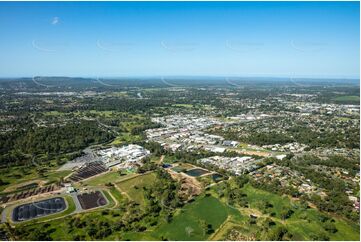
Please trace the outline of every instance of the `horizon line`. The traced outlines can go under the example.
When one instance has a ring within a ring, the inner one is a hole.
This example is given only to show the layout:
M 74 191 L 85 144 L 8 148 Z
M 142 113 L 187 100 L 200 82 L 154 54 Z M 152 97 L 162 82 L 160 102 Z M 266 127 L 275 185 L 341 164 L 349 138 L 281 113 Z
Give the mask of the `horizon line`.
M 32 76 L 0 76 L 0 79 L 19 79 L 39 77 L 44 77 L 57 78 L 61 77 L 66 78 L 100 78 L 104 79 L 115 78 L 270 78 L 287 79 L 291 78 L 296 79 L 335 79 L 360 80 L 360 76 L 357 77 L 345 76 L 291 76 L 293 75 L 285 76 L 280 75 L 278 76 L 269 75 L 271 76 L 262 75 L 258 76 L 259 75 L 140 75 L 106 76 L 98 76 L 100 75 L 91 76 L 83 75 L 85 76 L 77 75 L 38 75 Z

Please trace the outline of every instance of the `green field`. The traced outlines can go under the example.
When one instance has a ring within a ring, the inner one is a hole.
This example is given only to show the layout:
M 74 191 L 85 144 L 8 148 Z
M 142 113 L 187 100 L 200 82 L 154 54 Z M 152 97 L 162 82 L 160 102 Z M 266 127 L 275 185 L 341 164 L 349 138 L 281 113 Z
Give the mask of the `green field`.
M 327 216 L 315 209 L 302 207 L 299 203 L 291 201 L 288 197 L 284 197 L 255 188 L 248 184 L 241 190 L 246 194 L 249 204 L 249 208 L 238 208 L 227 205 L 223 198 L 222 201 L 214 196 L 202 196 L 175 213 L 174 217 L 170 223 L 163 222 L 154 229 L 149 230 L 143 233 L 126 233 L 123 239 L 136 240 L 225 240 L 230 230 L 235 229 L 241 233 L 243 239 L 252 239 L 256 238 L 264 240 L 274 239 L 273 235 L 277 229 L 282 227 L 286 228 L 292 240 L 313 240 L 322 236 L 326 236 L 331 240 L 359 240 L 359 229 L 357 224 L 352 224 L 344 220 L 327 215 L 334 220 L 334 224 L 337 229 L 336 233 L 327 232 L 324 228 L 321 218 Z M 295 212 L 287 219 L 281 219 L 281 213 L 286 209 L 290 209 Z M 258 216 L 254 224 L 250 224 L 250 214 Z M 205 226 L 210 224 L 214 232 L 208 234 Z M 265 209 L 265 201 L 268 201 L 273 207 Z M 276 225 L 272 226 L 268 225 L 269 221 L 273 221 Z
M 131 143 L 138 142 L 142 140 L 142 137 L 139 135 L 132 135 L 129 133 L 122 133 L 121 135 L 116 137 L 112 142 L 111 145 L 123 145 Z
M 113 194 L 113 197 L 119 202 L 117 203 L 121 203 L 124 199 L 124 196 L 121 194 L 119 190 L 114 187 L 111 187 L 109 190 L 109 194 L 110 192 L 112 196 Z
M 1 179 L 9 184 L 0 185 L 0 192 L 3 192 L 5 189 L 16 190 L 17 187 L 21 186 L 22 183 L 40 182 L 41 181 L 48 184 L 59 181 L 59 179 L 68 175 L 72 171 L 57 171 L 53 169 L 46 171 L 43 175 L 39 175 L 35 167 L 30 168 L 22 167 L 11 167 L 5 168 L 0 170 L 1 174 L 2 174 Z
M 177 210 L 170 222 L 166 222 L 162 217 L 158 217 L 158 225 L 152 227 L 145 223 L 147 230 L 142 232 L 131 231 L 115 232 L 103 239 L 110 240 L 193 240 L 228 240 L 227 234 L 232 230 L 239 231 L 242 240 L 248 239 L 271 240 L 275 238 L 271 236 L 277 229 L 282 227 L 287 229 L 291 240 L 313 240 L 325 234 L 330 240 L 359 240 L 359 230 L 358 225 L 333 217 L 337 232 L 326 232 L 320 219 L 324 215 L 315 209 L 303 207 L 296 201 L 291 201 L 288 197 L 284 197 L 265 191 L 257 189 L 248 184 L 240 189 L 247 197 L 249 207 L 236 207 L 228 205 L 225 198 L 217 198 L 216 188 L 212 188 L 209 192 L 198 197 L 192 202 Z M 125 198 L 114 186 L 103 192 L 110 203 L 104 208 L 70 216 L 63 219 L 58 219 L 72 212 L 75 208 L 70 197 L 66 197 L 67 202 L 70 198 L 70 207 L 65 212 L 38 219 L 33 222 L 44 222 L 34 226 L 32 220 L 21 224 L 26 224 L 31 228 L 40 228 L 48 224 L 47 229 L 54 240 L 72 240 L 77 235 L 81 235 L 84 240 L 91 239 L 87 234 L 89 226 L 85 232 L 83 228 L 69 227 L 70 221 L 76 217 L 83 221 L 90 223 L 97 220 L 112 224 L 116 223 L 120 217 L 112 215 L 119 213 L 118 210 L 113 210 L 115 203 L 110 194 L 121 204 Z M 155 174 L 150 173 L 126 180 L 117 184 L 133 199 L 140 203 L 144 202 L 141 186 L 154 182 Z M 295 211 L 288 219 L 282 219 L 280 215 L 285 208 Z M 256 215 L 255 223 L 250 224 L 250 214 Z M 272 206 L 265 209 L 264 205 L 267 200 Z M 269 221 L 274 221 L 274 226 L 269 226 Z M 64 233 L 64 231 L 71 231 L 71 233 Z
M 66 114 L 66 113 L 61 112 L 57 111 L 49 111 L 42 113 L 47 116 L 62 116 Z
M 222 203 L 216 198 L 210 196 L 208 197 L 203 197 L 190 204 L 185 206 L 183 210 L 177 215 L 173 219 L 171 223 L 162 225 L 153 232 L 153 236 L 159 238 L 163 237 L 169 240 L 204 240 L 208 238 L 209 234 L 205 231 L 204 226 L 210 224 L 214 230 L 218 228 L 226 219 L 229 214 L 229 209 Z
M 176 172 L 181 172 L 189 169 L 194 168 L 194 166 L 190 164 L 186 163 L 180 163 L 176 166 L 175 166 L 172 168 L 171 169 Z
M 144 204 L 143 190 L 142 189 L 143 187 L 153 183 L 156 179 L 156 175 L 153 173 L 147 173 L 149 174 L 142 175 L 123 181 L 120 182 L 116 184 L 120 189 L 128 195 L 131 199 L 140 204 Z
M 91 178 L 82 182 L 83 185 L 92 186 L 103 186 L 107 183 L 111 182 L 112 183 L 116 183 L 134 176 L 137 174 L 129 174 L 121 176 L 117 171 L 111 171 L 100 175 L 99 175 L 93 178 Z
M 337 233 L 332 233 L 326 232 L 320 219 L 324 215 L 315 209 L 309 208 L 308 209 L 304 208 L 297 202 L 292 202 L 288 197 L 284 197 L 261 190 L 256 189 L 248 184 L 241 190 L 247 195 L 247 199 L 249 203 L 249 210 L 252 211 L 252 210 L 260 212 L 262 215 L 259 217 L 270 217 L 277 223 L 285 225 L 288 231 L 291 232 L 296 240 L 312 240 L 313 237 L 319 235 L 321 231 L 327 235 L 332 240 L 359 240 L 359 229 L 358 225 L 333 217 L 335 221 L 334 224 L 337 229 Z M 282 220 L 280 216 L 282 210 L 286 210 L 290 209 L 295 212 L 287 220 Z M 272 204 L 272 208 L 265 209 L 265 200 Z M 276 215 L 271 216 L 272 212 Z
M 360 97 L 358 96 L 339 96 L 333 99 L 336 101 L 339 102 L 358 102 L 360 101 Z

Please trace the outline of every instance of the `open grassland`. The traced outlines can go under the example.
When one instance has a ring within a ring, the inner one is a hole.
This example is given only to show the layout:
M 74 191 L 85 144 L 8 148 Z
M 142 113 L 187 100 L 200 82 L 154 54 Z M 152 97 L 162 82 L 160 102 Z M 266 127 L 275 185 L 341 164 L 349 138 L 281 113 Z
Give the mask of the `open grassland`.
M 5 168 L 0 170 L 1 174 L 1 178 L 5 184 L 0 185 L 0 193 L 5 193 L 9 191 L 16 192 L 20 191 L 21 184 L 25 184 L 35 182 L 35 183 L 48 184 L 52 183 L 57 182 L 62 178 L 63 178 L 72 172 L 70 171 L 56 171 L 55 169 L 51 169 L 47 170 L 43 173 L 39 174 L 38 170 L 43 168 L 39 167 L 11 167 Z
M 94 177 L 86 180 L 82 182 L 83 185 L 88 186 L 103 186 L 108 183 L 117 183 L 130 178 L 137 175 L 133 173 L 125 175 L 121 175 L 116 171 L 109 171 L 111 172 L 104 173 Z
M 110 240 L 225 240 L 229 239 L 228 235 L 230 231 L 238 231 L 238 240 L 248 240 L 252 239 L 271 240 L 276 238 L 271 236 L 280 228 L 286 228 L 292 240 L 309 240 L 320 238 L 320 234 L 324 234 L 331 240 L 359 240 L 359 231 L 357 226 L 340 219 L 334 218 L 334 223 L 338 231 L 333 233 L 325 231 L 321 219 L 325 215 L 314 209 L 302 207 L 297 201 L 293 201 L 288 198 L 257 189 L 248 184 L 241 189 L 243 193 L 247 195 L 248 207 L 230 206 L 224 196 L 218 199 L 215 187 L 182 208 L 176 211 L 171 221 L 167 222 L 160 217 L 157 226 L 153 227 L 146 223 L 147 230 L 140 233 L 131 230 L 126 232 L 114 232 L 103 239 Z M 45 230 L 49 231 L 50 237 L 55 240 L 72 240 L 78 236 L 85 240 L 92 239 L 88 234 L 92 227 L 83 228 L 69 225 L 75 219 L 89 223 L 96 221 L 110 225 L 119 222 L 121 210 L 117 209 L 116 203 L 121 204 L 126 201 L 126 196 L 116 189 L 118 185 L 122 187 L 122 191 L 141 204 L 143 196 L 141 187 L 154 181 L 155 177 L 154 173 L 149 173 L 117 183 L 116 187 L 109 187 L 104 193 L 110 203 L 105 207 L 65 217 L 64 221 L 58 218 L 65 215 L 61 213 L 39 219 L 43 223 L 36 225 L 29 223 L 28 226 L 38 228 L 43 226 Z M 294 210 L 293 214 L 288 219 L 282 219 L 281 215 L 285 208 Z M 265 200 L 273 206 L 264 207 Z M 256 216 L 252 224 L 250 215 Z M 274 225 L 269 225 L 271 220 Z
M 334 98 L 335 101 L 344 102 L 358 102 L 360 101 L 360 97 L 358 96 L 341 96 Z
M 218 228 L 227 218 L 229 214 L 229 209 L 216 198 L 211 196 L 207 197 L 203 197 L 190 204 L 185 206 L 173 219 L 170 223 L 162 225 L 153 232 L 153 236 L 159 238 L 164 238 L 170 240 L 205 240 L 209 235 L 206 230 L 205 226 L 211 225 L 211 228 L 214 230 Z
M 329 232 L 325 230 L 322 220 L 326 215 L 313 208 L 305 208 L 298 202 L 290 200 L 287 196 L 281 196 L 257 189 L 248 184 L 240 190 L 247 195 L 247 200 L 249 204 L 248 208 L 242 207 L 237 209 L 244 215 L 248 216 L 252 214 L 257 216 L 257 220 L 255 224 L 250 224 L 249 221 L 229 221 L 227 226 L 224 226 L 214 239 L 226 239 L 225 236 L 232 227 L 241 227 L 237 229 L 244 235 L 243 239 L 249 239 L 258 234 L 261 228 L 267 227 L 270 220 L 271 220 L 276 224 L 269 227 L 264 233 L 258 236 L 265 240 L 271 240 L 270 235 L 278 226 L 284 226 L 292 235 L 292 240 L 312 240 L 323 235 L 327 236 L 331 240 L 359 240 L 359 226 L 348 221 L 329 216 L 333 219 L 337 232 Z M 291 216 L 286 219 L 282 218 L 282 212 L 287 210 L 292 210 L 293 212 Z M 272 205 L 265 208 L 265 201 Z
M 139 135 L 132 135 L 129 133 L 120 133 L 122 134 L 118 136 L 112 141 L 111 145 L 123 145 L 132 143 L 141 141 L 142 139 L 143 138 Z
M 154 182 L 157 176 L 153 173 L 148 173 L 148 174 L 136 176 L 137 177 L 132 178 L 116 183 L 116 185 L 120 190 L 128 195 L 131 200 L 133 200 L 139 204 L 144 204 L 143 187 L 145 187 L 149 184 L 155 183 Z
M 122 201 L 123 201 L 124 198 L 119 190 L 114 187 L 111 187 L 109 190 L 109 191 L 114 199 L 116 199 L 118 203 Z

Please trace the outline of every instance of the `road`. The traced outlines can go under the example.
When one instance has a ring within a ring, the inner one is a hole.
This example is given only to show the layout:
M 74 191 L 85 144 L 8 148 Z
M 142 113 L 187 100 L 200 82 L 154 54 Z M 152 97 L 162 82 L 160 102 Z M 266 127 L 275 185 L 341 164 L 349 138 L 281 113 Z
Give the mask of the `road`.
M 3 223 L 7 222 L 6 215 L 7 211 L 6 213 L 7 209 L 8 208 L 4 208 L 1 214 L 1 223 Z
M 77 193 L 76 192 L 72 192 L 74 193 L 71 193 L 71 196 L 73 200 L 76 207 L 75 211 L 72 213 L 78 213 L 83 211 L 83 210 L 77 197 Z

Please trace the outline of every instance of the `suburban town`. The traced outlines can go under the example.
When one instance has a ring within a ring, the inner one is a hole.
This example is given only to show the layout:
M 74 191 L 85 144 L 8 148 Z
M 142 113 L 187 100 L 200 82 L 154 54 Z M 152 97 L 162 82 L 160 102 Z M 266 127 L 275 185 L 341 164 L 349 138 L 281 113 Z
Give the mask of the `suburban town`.
M 0 185 L 0 239 L 4 241 L 360 241 L 360 3 L 356 1 L 298 1 L 199 1 L 158 1 L 0 2 Z

